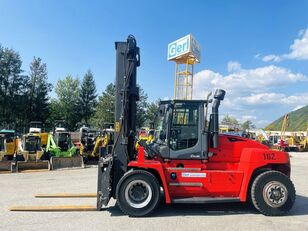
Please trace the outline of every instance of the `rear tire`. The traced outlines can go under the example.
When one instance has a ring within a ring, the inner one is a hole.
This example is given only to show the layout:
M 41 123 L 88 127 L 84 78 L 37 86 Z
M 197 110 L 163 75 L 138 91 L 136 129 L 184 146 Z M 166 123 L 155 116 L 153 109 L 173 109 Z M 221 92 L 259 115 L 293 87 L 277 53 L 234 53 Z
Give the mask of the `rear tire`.
M 287 176 L 280 172 L 276 171 L 266 171 L 255 178 L 251 188 L 251 199 L 253 204 L 255 208 L 263 214 L 267 216 L 280 216 L 286 214 L 292 207 L 295 201 L 295 189 L 293 184 L 291 180 Z
M 152 174 L 146 171 L 140 170 L 134 170 L 126 173 L 120 180 L 117 186 L 116 193 L 117 203 L 122 212 L 130 216 L 137 217 L 147 216 L 151 213 L 156 209 L 160 202 L 160 185 L 156 177 Z

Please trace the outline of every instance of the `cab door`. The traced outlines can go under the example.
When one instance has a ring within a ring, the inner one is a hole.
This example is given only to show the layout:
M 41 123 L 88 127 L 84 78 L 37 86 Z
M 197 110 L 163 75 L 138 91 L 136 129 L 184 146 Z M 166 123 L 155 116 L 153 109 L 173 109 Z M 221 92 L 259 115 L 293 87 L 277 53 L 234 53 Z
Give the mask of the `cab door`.
M 190 103 L 180 102 L 176 102 L 174 105 L 173 111 L 171 119 L 170 132 L 169 142 L 170 154 L 170 159 L 201 159 L 201 142 L 200 131 L 202 126 L 201 121 L 202 116 L 201 114 L 203 111 L 199 109 L 201 108 L 200 103 L 196 103 L 188 102 Z

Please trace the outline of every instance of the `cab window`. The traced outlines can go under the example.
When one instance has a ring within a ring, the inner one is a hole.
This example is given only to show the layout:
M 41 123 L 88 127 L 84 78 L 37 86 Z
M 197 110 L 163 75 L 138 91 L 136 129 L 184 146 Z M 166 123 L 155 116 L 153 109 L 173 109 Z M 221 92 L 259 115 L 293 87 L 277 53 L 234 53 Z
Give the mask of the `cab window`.
M 172 125 L 170 131 L 170 148 L 173 150 L 180 150 L 188 148 L 195 146 L 198 141 L 198 137 L 199 115 L 199 110 L 198 105 L 187 105 L 184 103 L 177 103 L 174 107 L 172 119 Z

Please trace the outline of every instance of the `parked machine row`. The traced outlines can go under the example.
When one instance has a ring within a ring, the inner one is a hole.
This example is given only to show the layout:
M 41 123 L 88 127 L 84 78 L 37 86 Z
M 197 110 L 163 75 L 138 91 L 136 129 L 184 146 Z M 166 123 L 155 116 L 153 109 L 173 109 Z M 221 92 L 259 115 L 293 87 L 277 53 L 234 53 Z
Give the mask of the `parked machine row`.
M 34 120 L 30 125 L 29 133 L 22 135 L 13 130 L 0 130 L 0 171 L 6 171 L 17 172 L 26 170 L 41 169 L 52 170 L 60 168 L 80 167 L 84 167 L 84 161 L 88 161 L 89 158 L 98 160 L 99 153 L 105 151 L 112 142 L 113 129 L 103 130 L 103 136 L 95 132 L 90 140 L 84 137 L 88 137 L 90 133 L 85 134 L 83 131 L 90 129 L 81 129 L 80 138 L 80 142 L 81 146 L 74 144 L 71 137 L 71 133 L 66 130 L 65 125 L 65 121 L 56 121 L 53 131 L 49 133 L 42 131 L 42 123 Z
M 307 123 L 307 127 L 306 131 L 300 131 L 286 132 L 289 125 L 289 117 L 287 113 L 283 119 L 280 131 L 271 131 L 260 129 L 250 129 L 243 131 L 240 130 L 238 126 L 232 126 L 224 125 L 220 126 L 219 131 L 225 134 L 234 135 L 248 138 L 259 142 L 268 146 L 272 149 L 277 150 L 281 150 L 289 152 L 304 152 L 308 151 L 308 121 Z

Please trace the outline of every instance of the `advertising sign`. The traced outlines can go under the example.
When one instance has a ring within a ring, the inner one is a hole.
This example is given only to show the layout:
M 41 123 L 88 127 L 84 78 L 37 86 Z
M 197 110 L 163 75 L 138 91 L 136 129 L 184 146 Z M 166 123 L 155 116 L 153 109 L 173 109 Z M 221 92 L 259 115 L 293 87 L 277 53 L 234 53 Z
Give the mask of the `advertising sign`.
M 199 44 L 194 37 L 190 34 L 188 35 L 183 37 L 175 41 L 168 44 L 168 57 L 167 55 L 168 60 L 176 59 L 177 57 L 190 53 L 196 58 L 197 62 L 200 62 L 201 52 L 200 46 Z

